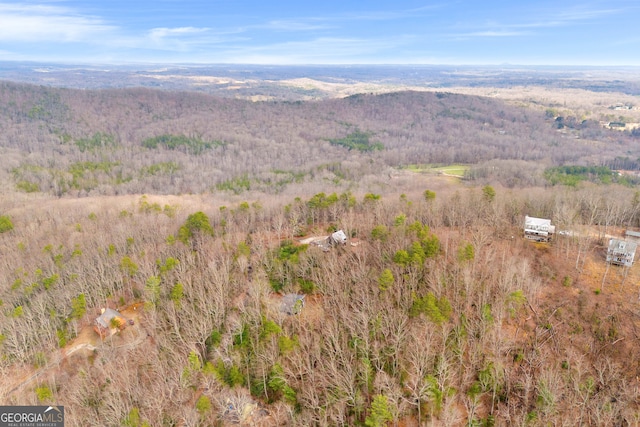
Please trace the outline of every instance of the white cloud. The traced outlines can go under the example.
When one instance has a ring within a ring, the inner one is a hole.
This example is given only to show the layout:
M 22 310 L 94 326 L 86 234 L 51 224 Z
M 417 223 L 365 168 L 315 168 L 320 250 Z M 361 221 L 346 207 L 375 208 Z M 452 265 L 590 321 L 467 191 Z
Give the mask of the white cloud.
M 91 54 L 113 57 L 117 57 L 126 54 L 118 50 L 133 49 L 140 55 L 146 49 L 165 51 L 185 52 L 228 41 L 238 41 L 237 37 L 230 37 L 229 34 L 236 34 L 239 30 L 232 30 L 225 33 L 213 31 L 209 28 L 201 28 L 189 26 L 177 27 L 160 27 L 147 30 L 142 29 L 136 30 L 123 28 L 109 23 L 104 19 L 84 13 L 74 9 L 49 3 L 38 4 L 24 3 L 0 3 L 0 48 L 8 49 L 19 43 L 32 43 L 44 49 L 53 43 L 57 45 L 51 52 L 68 52 L 72 55 L 85 57 L 91 48 L 95 50 Z M 29 49 L 21 48 L 20 53 L 4 51 L 0 53 L 18 59 L 29 58 Z
M 410 9 L 389 10 L 379 11 L 349 12 L 328 14 L 320 16 L 303 17 L 287 20 L 274 20 L 270 21 L 265 24 L 254 25 L 246 28 L 267 29 L 286 31 L 309 31 L 336 28 L 338 23 L 361 21 L 389 21 L 409 18 L 413 18 L 430 14 L 435 10 L 440 9 L 443 5 L 433 5 L 418 8 Z
M 330 18 L 332 19 L 341 18 L 345 20 L 376 21 L 386 21 L 410 18 L 414 18 L 424 16 L 433 15 L 434 12 L 447 6 L 447 5 L 443 3 L 409 9 L 388 10 L 380 11 L 372 11 L 349 14 L 345 14 L 341 16 Z
M 68 8 L 58 6 L 42 5 L 0 3 L 0 42 L 31 42 L 44 41 L 51 42 L 58 41 L 62 42 L 85 41 L 89 38 L 97 38 L 113 31 L 115 27 L 107 24 L 99 18 L 91 16 L 79 14 Z
M 616 15 L 617 14 L 626 13 L 627 9 L 591 9 L 583 7 L 578 7 L 558 12 L 555 16 L 559 22 L 568 22 L 566 23 L 577 21 L 591 20 L 600 18 L 604 16 Z
M 629 9 L 607 9 L 589 8 L 583 6 L 563 9 L 559 8 L 552 11 L 545 10 L 542 12 L 530 11 L 526 14 L 524 10 L 520 15 L 529 16 L 529 20 L 525 19 L 518 22 L 500 22 L 494 20 L 480 24 L 466 26 L 470 31 L 455 33 L 449 35 L 453 38 L 482 37 L 508 37 L 527 36 L 535 33 L 531 30 L 550 28 L 566 27 L 575 25 L 582 22 L 593 21 L 606 16 L 627 13 Z
M 560 27 L 574 25 L 579 22 L 595 20 L 603 17 L 618 14 L 626 13 L 626 9 L 588 9 L 583 6 L 578 8 L 572 8 L 564 10 L 555 10 L 550 13 L 546 11 L 543 13 L 538 13 L 530 12 L 534 15 L 540 15 L 531 20 L 515 23 L 502 24 L 500 28 L 513 29 L 520 29 L 543 28 Z M 498 25 L 493 22 L 491 25 Z
M 311 40 L 286 42 L 252 47 L 240 47 L 236 50 L 228 50 L 222 53 L 225 62 L 273 64 L 303 64 L 376 62 L 371 59 L 377 57 L 381 53 L 395 49 L 406 43 L 407 39 L 402 37 L 397 38 L 371 39 L 345 38 L 333 37 L 322 37 Z
M 460 48 L 467 61 L 472 60 L 475 53 L 467 50 L 469 40 L 478 39 L 480 47 L 486 45 L 497 49 L 510 38 L 527 37 L 526 42 L 535 43 L 535 36 L 560 34 L 563 27 L 583 26 L 581 34 L 591 28 L 596 32 L 598 20 L 612 22 L 620 16 L 638 13 L 637 0 L 621 0 L 611 7 L 603 0 L 574 6 L 561 4 L 552 9 L 531 4 L 514 6 L 515 11 L 496 8 L 473 14 L 469 21 L 461 21 L 466 14 L 456 15 L 460 2 L 454 7 L 446 3 L 411 9 L 403 8 L 401 3 L 391 6 L 394 10 L 359 10 L 348 5 L 324 15 L 261 19 L 254 13 L 245 17 L 241 8 L 226 20 L 214 14 L 191 22 L 184 21 L 174 27 L 162 16 L 151 10 L 144 17 L 122 15 L 122 22 L 112 14 L 109 19 L 63 5 L 82 3 L 56 0 L 0 0 L 0 58 L 27 59 L 87 59 L 96 58 L 109 62 L 124 60 L 170 62 L 225 62 L 281 64 L 438 62 L 439 55 L 451 55 Z M 638 36 L 627 30 L 614 44 L 637 44 Z M 457 58 L 441 57 L 444 62 L 465 62 Z M 448 31 L 443 27 L 455 21 Z
M 132 48 L 150 48 L 167 52 L 176 52 L 185 53 L 203 51 L 220 48 L 221 45 L 233 43 L 246 42 L 248 38 L 239 36 L 243 31 L 234 30 L 230 31 L 215 31 L 210 28 L 187 27 L 167 28 L 161 27 L 152 29 L 142 36 L 119 40 L 113 43 Z
M 210 29 L 206 28 L 184 27 L 180 27 L 176 28 L 155 28 L 149 31 L 149 36 L 153 39 L 160 39 L 168 37 L 181 36 L 197 34 L 201 34 L 206 32 Z
M 311 19 L 307 20 L 304 19 L 300 20 L 274 20 L 270 21 L 264 25 L 260 25 L 251 28 L 261 28 L 270 30 L 281 31 L 312 31 L 331 28 L 331 26 L 314 22 L 319 20 L 315 19 Z

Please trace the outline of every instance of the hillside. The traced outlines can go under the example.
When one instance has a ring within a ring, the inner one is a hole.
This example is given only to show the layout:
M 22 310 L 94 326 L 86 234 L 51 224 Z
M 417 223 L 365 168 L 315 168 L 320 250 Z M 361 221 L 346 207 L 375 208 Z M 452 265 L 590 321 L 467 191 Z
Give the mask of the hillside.
M 199 193 L 205 191 L 227 191 L 239 193 L 249 190 L 274 193 L 282 192 L 290 183 L 332 181 L 339 184 L 336 190 L 343 191 L 354 183 L 374 181 L 379 172 L 418 163 L 479 163 L 491 160 L 508 160 L 500 166 L 511 173 L 521 170 L 523 160 L 531 173 L 522 185 L 541 184 L 539 167 L 567 164 L 601 164 L 638 153 L 639 139 L 629 133 L 603 129 L 596 120 L 588 121 L 559 132 L 555 117 L 539 109 L 509 104 L 500 99 L 442 92 L 405 92 L 376 95 L 354 95 L 346 98 L 307 102 L 253 102 L 188 92 L 173 92 L 144 89 L 85 91 L 2 83 L 0 87 L 1 169 L 19 191 L 74 196 L 153 193 L 160 194 Z M 361 137 L 368 145 L 350 146 L 344 142 Z
M 610 223 L 637 222 L 637 211 L 606 188 L 516 192 L 498 188 L 494 196 L 478 188 L 468 188 L 433 175 L 412 174 L 403 194 L 321 194 L 280 202 L 264 198 L 224 206 L 214 197 L 119 196 L 114 198 L 26 199 L 6 212 L 12 219 L 13 229 L 0 234 L 2 262 L 2 402 L 28 404 L 55 402 L 66 406 L 70 425 L 177 425 L 203 424 L 316 425 L 359 424 L 378 416 L 410 426 L 419 422 L 458 426 L 471 419 L 487 424 L 535 425 L 556 422 L 606 425 L 630 422 L 637 411 L 638 361 L 632 349 L 638 344 L 637 270 L 609 269 L 605 282 L 601 235 L 621 232 L 616 228 L 585 227 L 591 214 L 600 215 L 599 203 L 617 206 L 618 214 Z M 561 229 L 570 229 L 584 237 L 559 237 L 550 244 L 534 244 L 521 239 L 520 223 L 524 212 L 553 216 Z M 138 303 L 135 325 L 102 342 L 90 328 L 101 307 L 122 308 Z M 297 242 L 305 237 L 326 235 L 329 226 L 344 229 L 350 242 L 327 252 Z M 292 292 L 306 293 L 307 303 L 299 315 L 288 316 L 279 311 L 279 295 Z M 424 198 L 423 189 L 432 189 L 435 198 Z M 558 214 L 583 209 L 579 217 Z
M 596 120 L 568 120 L 583 106 L 569 101 L 559 117 L 546 111 L 549 105 L 524 104 L 514 90 L 496 98 L 475 87 L 476 94 L 408 91 L 303 102 L 253 102 L 199 93 L 142 89 L 83 90 L 0 83 L 0 107 L 0 401 L 4 404 L 64 404 L 68 426 L 324 425 L 633 425 L 638 414 L 640 365 L 634 349 L 639 343 L 638 268 L 606 267 L 607 240 L 640 228 L 640 198 L 635 181 L 611 170 L 616 163 L 637 169 L 638 138 L 630 132 L 606 129 Z M 551 218 L 559 232 L 550 243 L 533 243 L 522 238 L 524 215 Z M 102 339 L 93 329 L 102 308 L 119 309 L 123 320 L 107 324 L 116 333 Z M 347 244 L 324 248 L 310 243 L 343 229 Z M 292 315 L 282 308 L 290 294 L 305 297 Z

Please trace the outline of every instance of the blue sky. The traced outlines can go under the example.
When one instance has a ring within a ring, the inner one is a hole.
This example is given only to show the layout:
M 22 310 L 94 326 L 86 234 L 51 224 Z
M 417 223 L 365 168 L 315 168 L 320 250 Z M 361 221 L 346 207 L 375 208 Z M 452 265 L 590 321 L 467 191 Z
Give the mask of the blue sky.
M 0 1 L 0 60 L 21 60 L 70 63 L 240 63 L 263 64 L 441 64 L 610 65 L 640 65 L 640 4 L 639 0 L 553 1 L 493 1 L 424 1 L 402 0 L 320 1 L 215 0 L 207 1 L 179 0 L 92 0 Z

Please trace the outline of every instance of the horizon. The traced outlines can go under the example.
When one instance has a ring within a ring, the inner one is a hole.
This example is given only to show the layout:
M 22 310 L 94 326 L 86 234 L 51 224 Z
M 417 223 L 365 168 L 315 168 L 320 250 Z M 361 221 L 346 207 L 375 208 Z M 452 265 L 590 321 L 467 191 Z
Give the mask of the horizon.
M 631 0 L 580 2 L 573 0 L 560 5 L 547 0 L 530 4 L 507 4 L 494 0 L 480 4 L 467 0 L 449 3 L 403 0 L 389 5 L 378 1 L 359 4 L 330 1 L 320 5 L 302 4 L 286 1 L 268 5 L 252 0 L 237 2 L 222 0 L 209 4 L 199 1 L 158 0 L 154 2 L 140 1 L 133 4 L 119 0 L 97 5 L 85 0 L 35 1 L 0 1 L 0 61 L 49 63 L 73 65 L 158 65 L 355 66 L 434 66 L 619 67 L 639 67 L 640 58 L 631 54 L 640 46 L 640 38 L 634 31 L 636 18 L 640 16 L 640 5 Z
M 261 68 L 346 68 L 365 67 L 382 68 L 386 67 L 393 68 L 397 67 L 430 68 L 438 68 L 449 69 L 453 68 L 470 69 L 509 69 L 516 72 L 518 68 L 528 68 L 532 70 L 547 69 L 565 70 L 608 69 L 612 68 L 619 69 L 640 69 L 640 64 L 613 64 L 609 65 L 585 64 L 556 64 L 504 63 L 497 64 L 485 63 L 462 63 L 458 64 L 452 63 L 318 63 L 294 63 L 290 64 L 266 63 L 201 62 L 92 62 L 25 60 L 9 60 L 0 58 L 0 64 L 69 68 L 76 67 L 121 67 L 125 68 L 146 67 L 163 67 L 167 69 L 180 68 L 211 68 L 237 66 Z

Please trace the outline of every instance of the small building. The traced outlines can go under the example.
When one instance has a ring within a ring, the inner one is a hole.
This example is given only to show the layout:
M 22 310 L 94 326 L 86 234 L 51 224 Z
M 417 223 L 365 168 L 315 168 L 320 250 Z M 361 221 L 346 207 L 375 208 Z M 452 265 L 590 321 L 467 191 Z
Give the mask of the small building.
M 343 245 L 347 243 L 347 237 L 343 230 L 338 230 L 330 235 L 327 239 L 327 243 L 329 246 L 333 246 L 338 244 L 342 244 Z
M 629 267 L 633 265 L 635 254 L 637 247 L 637 243 L 624 240 L 614 239 L 610 239 L 608 248 L 606 261 L 611 264 Z
M 555 231 L 555 226 L 552 225 L 550 219 L 545 219 L 533 217 L 525 216 L 524 231 L 524 237 L 527 239 L 539 242 L 548 242 L 551 238 Z
M 283 296 L 281 303 L 280 310 L 283 313 L 290 315 L 294 315 L 299 314 L 304 306 L 305 295 L 291 293 Z
M 626 123 L 622 122 L 609 122 L 608 125 L 611 128 L 624 128 L 626 127 Z
M 348 239 L 346 235 L 343 230 L 339 230 L 326 237 L 323 237 L 318 239 L 314 239 L 309 243 L 312 245 L 318 246 L 322 251 L 327 252 L 333 247 L 339 245 L 346 245 Z M 302 244 L 304 241 L 301 241 Z M 307 241 L 307 239 L 304 240 Z
M 94 331 L 103 339 L 112 335 L 126 328 L 127 324 L 132 324 L 133 321 L 125 318 L 122 314 L 115 310 L 110 308 L 101 308 L 101 315 L 97 317 L 94 323 Z

